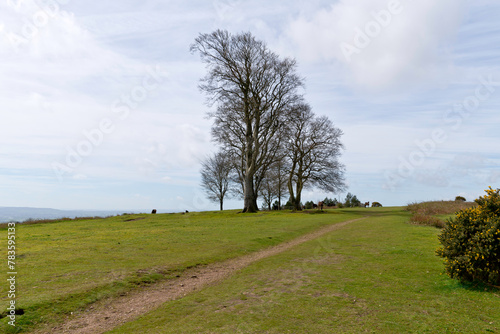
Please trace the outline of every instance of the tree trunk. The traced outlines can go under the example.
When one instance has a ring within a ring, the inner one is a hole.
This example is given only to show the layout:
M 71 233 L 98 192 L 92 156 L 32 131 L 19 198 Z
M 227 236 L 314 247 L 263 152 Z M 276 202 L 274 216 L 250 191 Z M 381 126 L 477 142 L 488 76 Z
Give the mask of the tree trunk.
M 281 160 L 278 165 L 278 210 L 281 210 L 281 206 L 282 188 L 282 182 L 281 165 Z
M 294 194 L 293 185 L 291 179 L 291 177 L 288 182 L 289 196 L 289 200 L 291 204 L 294 208 L 295 211 L 295 205 L 296 199 Z
M 223 200 L 221 197 L 220 202 L 220 211 L 223 211 Z
M 244 205 L 243 212 L 246 213 L 254 213 L 258 211 L 257 199 L 255 195 L 253 183 L 253 177 L 248 174 L 245 177 L 244 201 Z
M 300 193 L 296 195 L 294 199 L 294 203 L 292 203 L 294 206 L 294 210 L 299 211 L 303 210 L 302 209 L 301 204 L 301 195 Z
M 279 190 L 278 193 L 278 210 L 281 210 L 281 190 Z M 281 184 L 280 185 L 281 187 Z
M 294 210 L 300 211 L 302 210 L 301 201 L 301 193 L 303 188 L 303 184 L 300 178 L 298 181 L 297 179 L 296 190 L 295 199 L 294 203 L 292 203 L 294 206 Z

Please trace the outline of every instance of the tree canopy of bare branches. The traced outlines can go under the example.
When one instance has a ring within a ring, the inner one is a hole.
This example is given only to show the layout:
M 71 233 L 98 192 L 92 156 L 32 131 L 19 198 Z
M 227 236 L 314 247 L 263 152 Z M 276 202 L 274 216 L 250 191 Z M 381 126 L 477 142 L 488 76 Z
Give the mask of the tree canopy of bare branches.
M 208 34 L 200 34 L 191 47 L 191 52 L 199 54 L 207 69 L 207 73 L 199 87 L 208 96 L 208 104 L 217 108 L 208 114 L 214 121 L 212 131 L 213 139 L 237 159 L 237 171 L 242 182 L 244 202 L 243 212 L 254 212 L 258 211 L 257 198 L 259 188 L 267 170 L 277 159 L 278 150 L 283 144 L 284 133 L 291 106 L 301 100 L 298 90 L 303 84 L 301 79 L 296 73 L 296 61 L 287 58 L 282 59 L 268 49 L 264 42 L 256 40 L 249 32 L 233 35 L 221 29 Z
M 290 201 L 296 210 L 301 210 L 301 193 L 304 188 L 315 186 L 323 190 L 330 192 L 335 192 L 344 189 L 344 167 L 338 160 L 341 154 L 343 146 L 340 140 L 342 131 L 334 126 L 332 122 L 325 116 L 318 117 L 311 110 L 309 105 L 305 103 L 300 103 L 294 107 L 289 125 L 290 129 L 290 138 L 288 142 L 286 151 L 289 159 L 289 169 L 288 188 L 290 196 Z

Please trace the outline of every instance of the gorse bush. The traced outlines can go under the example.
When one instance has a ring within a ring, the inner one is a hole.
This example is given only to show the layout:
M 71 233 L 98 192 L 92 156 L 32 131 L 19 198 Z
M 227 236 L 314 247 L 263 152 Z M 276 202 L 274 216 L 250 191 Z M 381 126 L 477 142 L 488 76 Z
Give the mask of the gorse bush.
M 491 285 L 500 286 L 500 189 L 494 190 L 490 187 L 486 192 L 488 194 L 475 200 L 477 206 L 459 211 L 454 219 L 449 219 L 439 238 L 442 246 L 436 251 L 437 255 L 444 258 L 446 272 L 450 277 L 469 282 L 482 282 Z

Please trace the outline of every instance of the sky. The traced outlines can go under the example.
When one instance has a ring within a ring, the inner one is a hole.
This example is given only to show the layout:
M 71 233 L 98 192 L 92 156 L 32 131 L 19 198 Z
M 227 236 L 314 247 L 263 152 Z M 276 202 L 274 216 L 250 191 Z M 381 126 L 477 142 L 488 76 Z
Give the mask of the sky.
M 343 132 L 342 141 L 345 147 L 341 159 L 346 168 L 347 191 L 336 195 L 316 189 L 303 190 L 303 201 L 317 201 L 327 197 L 343 199 L 349 191 L 363 201 L 377 201 L 386 206 L 397 206 L 424 200 L 449 200 L 461 195 L 470 201 L 482 195 L 489 186 L 500 188 L 500 13 L 500 3 L 495 0 L 431 0 L 249 1 L 235 0 L 189 1 L 127 0 L 123 1 L 27 0 L 10 0 L 0 3 L 0 206 L 45 207 L 60 209 L 200 211 L 217 209 L 219 204 L 208 201 L 200 185 L 200 161 L 218 149 L 210 136 L 211 122 L 206 113 L 211 110 L 198 86 L 206 71 L 198 55 L 190 53 L 189 48 L 199 34 L 225 29 L 234 34 L 249 31 L 278 55 L 297 59 L 297 71 L 305 80 L 305 98 L 317 115 L 327 115 Z M 225 208 L 242 208 L 241 199 L 226 200 Z

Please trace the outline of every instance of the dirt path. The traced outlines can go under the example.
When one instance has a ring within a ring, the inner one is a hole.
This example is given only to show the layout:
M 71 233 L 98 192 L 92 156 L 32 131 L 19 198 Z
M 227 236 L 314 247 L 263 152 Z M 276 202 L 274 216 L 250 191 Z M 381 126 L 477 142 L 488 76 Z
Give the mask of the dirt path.
M 133 291 L 122 297 L 109 299 L 95 303 L 91 307 L 62 324 L 52 328 L 33 332 L 38 334 L 45 333 L 71 333 L 86 334 L 103 333 L 140 316 L 157 308 L 165 302 L 181 298 L 208 285 L 216 283 L 230 276 L 239 270 L 257 261 L 283 252 L 295 246 L 314 239 L 356 221 L 366 218 L 364 217 L 327 226 L 316 231 L 270 248 L 240 257 L 201 267 L 194 268 L 184 271 L 180 277 Z

